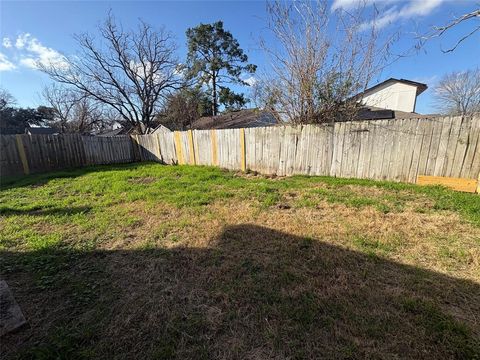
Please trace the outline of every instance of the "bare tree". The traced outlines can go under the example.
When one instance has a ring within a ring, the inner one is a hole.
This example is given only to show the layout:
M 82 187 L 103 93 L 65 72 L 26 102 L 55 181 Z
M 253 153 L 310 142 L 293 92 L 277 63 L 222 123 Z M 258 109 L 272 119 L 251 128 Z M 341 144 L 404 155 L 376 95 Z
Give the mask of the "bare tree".
M 13 96 L 8 90 L 1 88 L 0 89 L 0 111 L 6 109 L 4 108 L 12 107 L 16 104 L 16 100 Z
M 445 112 L 451 114 L 468 115 L 476 112 L 480 112 L 480 68 L 479 68 L 462 72 L 453 72 L 444 76 L 439 82 L 434 89 L 436 100 L 440 108 Z
M 444 53 L 453 52 L 460 44 L 480 30 L 480 9 L 476 9 L 457 17 L 453 18 L 453 19 L 443 26 L 435 26 L 430 34 L 424 35 L 419 38 L 419 43 L 417 44 L 417 48 L 420 48 L 429 40 L 436 37 L 440 37 L 450 30 L 465 22 L 473 23 L 477 21 L 470 31 L 463 35 L 456 41 L 454 45 L 450 47 L 446 50 L 441 49 Z
M 277 99 L 281 96 L 279 89 L 279 85 L 272 79 L 261 79 L 255 81 L 255 83 L 251 85 L 250 96 L 255 107 L 264 110 L 271 112 L 274 117 L 280 122 L 282 120 L 281 115 L 276 112 L 276 107 L 278 103 Z
M 268 109 L 272 110 L 281 120 L 295 123 L 320 123 L 352 118 L 359 108 L 361 99 L 353 96 L 365 90 L 372 79 L 386 63 L 389 48 L 391 43 L 395 40 L 395 36 L 384 36 L 384 41 L 380 42 L 374 20 L 374 16 L 363 7 L 359 7 L 348 12 L 341 9 L 331 12 L 328 0 L 320 0 L 315 2 L 305 1 L 297 1 L 290 3 L 278 1 L 267 5 L 269 16 L 268 27 L 279 44 L 279 48 L 269 42 L 262 40 L 260 44 L 271 60 L 272 71 L 256 85 L 261 91 L 257 99 L 262 99 Z
M 76 56 L 65 58 L 65 62 L 45 65 L 39 64 L 40 68 L 58 82 L 72 86 L 89 97 L 114 109 L 123 121 L 135 127 L 140 132 L 144 129 L 148 130 L 163 101 L 170 92 L 181 85 L 181 80 L 178 75 L 178 62 L 175 55 L 176 47 L 170 34 L 161 29 L 156 30 L 142 21 L 136 31 L 126 31 L 109 15 L 106 21 L 99 29 L 102 41 L 97 43 L 90 34 L 82 34 L 75 37 L 80 47 L 80 53 Z
M 54 118 L 50 125 L 57 128 L 62 132 L 66 132 L 85 133 L 94 130 L 101 130 L 111 125 L 113 117 L 106 105 L 95 100 L 86 93 L 70 88 L 62 87 L 55 84 L 44 88 L 42 92 L 42 96 L 46 103 L 53 111 Z
M 65 132 L 68 121 L 72 119 L 73 108 L 74 108 L 78 100 L 78 96 L 74 95 L 75 91 L 70 89 L 66 89 L 59 86 L 55 84 L 44 88 L 41 95 L 47 106 L 48 106 L 53 110 L 55 118 L 54 120 L 55 124 L 51 124 L 63 132 Z

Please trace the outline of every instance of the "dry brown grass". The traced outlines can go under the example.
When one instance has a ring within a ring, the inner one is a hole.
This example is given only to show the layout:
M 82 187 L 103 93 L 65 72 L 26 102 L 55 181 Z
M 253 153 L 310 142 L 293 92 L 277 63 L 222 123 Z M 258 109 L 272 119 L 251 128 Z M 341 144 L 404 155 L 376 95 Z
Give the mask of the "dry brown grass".
M 418 213 L 409 208 L 402 212 L 385 214 L 372 207 L 366 207 L 362 209 L 352 208 L 344 205 L 325 202 L 314 208 L 292 208 L 284 209 L 273 206 L 266 211 L 259 211 L 258 207 L 247 201 L 236 200 L 228 203 L 220 202 L 204 208 L 200 211 L 188 208 L 180 209 L 162 204 L 152 208 L 141 202 L 128 204 L 128 212 L 142 219 L 141 223 L 125 232 L 123 238 L 117 238 L 103 244 L 99 247 L 104 250 L 123 249 L 140 249 L 146 246 L 171 248 L 178 247 L 206 248 L 212 246 L 211 242 L 225 227 L 240 225 L 247 223 L 268 228 L 301 237 L 306 237 L 351 249 L 356 249 L 355 242 L 351 239 L 362 238 L 379 242 L 379 246 L 391 247 L 384 252 L 380 251 L 382 256 L 405 264 L 418 265 L 429 269 L 480 282 L 479 270 L 480 248 L 477 243 L 480 236 L 480 229 L 467 224 L 456 213 Z M 438 257 L 439 245 L 444 244 L 448 247 L 449 242 L 452 248 L 457 244 L 466 249 L 465 259 L 460 262 L 465 266 L 452 268 L 449 259 Z

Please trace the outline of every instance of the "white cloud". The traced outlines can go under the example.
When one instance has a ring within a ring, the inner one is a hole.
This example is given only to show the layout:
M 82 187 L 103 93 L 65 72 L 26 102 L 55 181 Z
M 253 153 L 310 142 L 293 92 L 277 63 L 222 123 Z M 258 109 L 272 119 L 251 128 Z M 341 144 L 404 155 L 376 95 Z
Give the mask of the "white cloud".
M 3 39 L 2 43 L 5 48 L 11 48 L 12 46 L 12 44 L 10 38 L 7 37 L 3 38 Z
M 393 7 L 388 9 L 380 16 L 374 20 L 373 21 L 364 23 L 360 25 L 360 30 L 366 30 L 372 27 L 374 25 L 376 29 L 380 29 L 386 27 L 399 17 L 398 11 L 396 7 L 395 6 Z
M 444 0 L 425 0 L 421 1 L 411 1 L 410 5 L 406 7 L 404 13 L 401 15 L 408 16 L 413 15 L 417 15 L 424 16 L 429 14 L 436 8 L 441 5 Z
M 1 53 L 0 54 L 0 71 L 10 71 L 15 69 L 16 68 L 15 64 L 8 60 L 8 58 L 5 54 Z
M 389 25 L 395 21 L 408 19 L 428 15 L 442 4 L 446 0 L 410 0 L 406 1 L 396 0 L 377 1 L 373 0 L 334 0 L 331 9 L 332 11 L 340 9 L 348 10 L 364 4 L 368 6 L 375 4 L 380 12 L 378 17 L 372 21 L 361 25 L 361 29 L 365 30 L 373 26 L 379 29 Z
M 330 10 L 334 11 L 340 9 L 344 9 L 346 10 L 361 6 L 368 5 L 375 2 L 373 1 L 375 0 L 334 0 Z
M 244 81 L 244 82 L 251 86 L 255 85 L 256 84 L 258 80 L 253 76 L 251 76 L 242 80 Z
M 24 66 L 29 67 L 27 68 L 37 69 L 38 65 L 38 61 L 33 58 L 29 57 L 25 57 L 20 59 L 19 63 Z
M 64 68 L 69 67 L 65 57 L 60 53 L 52 48 L 45 46 L 36 38 L 29 33 L 24 33 L 17 36 L 17 38 L 13 40 L 8 37 L 3 38 L 2 45 L 13 54 L 16 64 L 9 61 L 7 62 L 11 65 L 5 65 L 6 58 L 2 60 L 2 68 L 11 69 L 12 65 L 15 67 L 18 65 L 34 69 L 38 69 L 40 65 L 48 66 L 52 65 L 57 67 Z
M 52 65 L 58 67 L 68 67 L 65 57 L 57 51 L 51 48 L 45 46 L 36 38 L 27 33 L 19 36 L 16 42 L 16 47 L 20 42 L 21 48 L 27 53 L 20 58 L 20 63 L 30 68 L 37 69 L 39 65 L 48 66 Z
M 151 71 L 152 63 L 148 62 L 145 64 L 140 63 L 142 62 L 136 62 L 132 60 L 129 64 L 130 69 L 133 71 L 137 78 L 141 80 L 141 79 L 146 77 L 150 72 Z M 157 83 L 159 83 L 163 80 L 168 76 L 168 74 L 166 75 L 160 72 L 154 72 L 153 76 L 153 80 Z
M 27 40 L 31 35 L 29 33 L 25 33 L 18 36 L 15 43 L 15 47 L 18 49 L 22 49 L 24 47 Z

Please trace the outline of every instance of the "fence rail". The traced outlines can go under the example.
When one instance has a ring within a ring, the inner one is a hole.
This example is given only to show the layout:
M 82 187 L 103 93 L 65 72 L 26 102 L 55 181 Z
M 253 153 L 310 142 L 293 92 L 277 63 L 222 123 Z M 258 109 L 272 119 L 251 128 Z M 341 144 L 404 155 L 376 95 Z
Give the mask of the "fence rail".
M 0 172 L 3 177 L 98 164 L 126 163 L 136 161 L 156 161 L 168 164 L 212 165 L 235 170 L 251 170 L 266 174 L 288 175 L 299 174 L 378 179 L 411 182 L 416 182 L 417 175 L 426 175 L 478 179 L 480 171 L 480 117 L 445 117 L 345 122 L 322 126 L 311 125 L 218 130 L 199 130 L 131 136 L 99 137 L 72 135 L 0 135 Z

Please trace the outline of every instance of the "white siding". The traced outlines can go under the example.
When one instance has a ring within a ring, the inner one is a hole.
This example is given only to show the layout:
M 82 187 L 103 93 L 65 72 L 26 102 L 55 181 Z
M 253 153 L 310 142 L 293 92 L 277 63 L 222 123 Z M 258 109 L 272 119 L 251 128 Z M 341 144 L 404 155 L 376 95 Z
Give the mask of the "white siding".
M 363 98 L 363 104 L 380 108 L 409 112 L 414 112 L 415 110 L 416 96 L 417 88 L 416 86 L 398 82 L 389 82 L 365 94 Z

